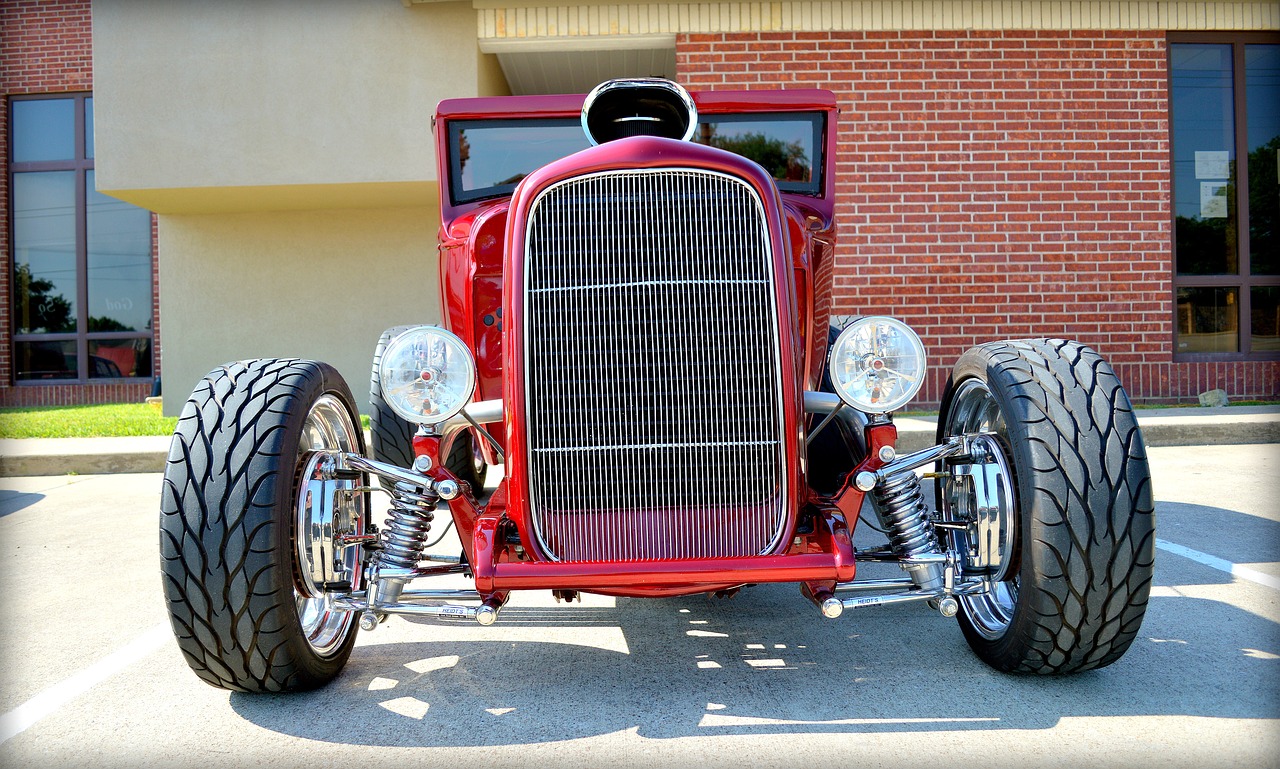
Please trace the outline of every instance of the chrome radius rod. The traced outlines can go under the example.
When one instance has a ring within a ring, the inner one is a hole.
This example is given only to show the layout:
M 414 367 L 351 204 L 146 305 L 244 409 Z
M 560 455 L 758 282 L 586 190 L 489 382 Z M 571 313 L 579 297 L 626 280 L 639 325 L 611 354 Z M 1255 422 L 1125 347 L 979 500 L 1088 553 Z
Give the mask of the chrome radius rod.
M 493 599 L 482 601 L 477 605 L 467 605 L 447 602 L 434 604 L 400 601 L 389 603 L 376 602 L 374 606 L 369 605 L 367 591 L 357 591 L 333 598 L 333 607 L 339 610 L 361 612 L 361 628 L 371 631 L 380 621 L 379 615 L 395 614 L 409 616 L 426 617 L 443 620 L 472 620 L 481 625 L 491 625 L 497 618 L 501 603 Z M 439 601 L 462 600 L 482 600 L 475 590 L 405 590 L 399 598 Z

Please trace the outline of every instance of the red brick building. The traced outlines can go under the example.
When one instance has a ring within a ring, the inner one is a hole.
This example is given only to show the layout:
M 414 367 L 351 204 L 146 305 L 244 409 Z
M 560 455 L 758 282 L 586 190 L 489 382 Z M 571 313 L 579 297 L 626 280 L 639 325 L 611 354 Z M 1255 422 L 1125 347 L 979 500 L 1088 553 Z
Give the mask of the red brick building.
M 481 3 L 473 10 L 479 72 L 432 85 L 434 96 L 587 90 L 586 73 L 666 75 L 693 89 L 823 87 L 840 98 L 837 214 L 840 232 L 835 313 L 896 315 L 920 331 L 933 363 L 920 405 L 936 404 L 951 361 L 971 344 L 995 338 L 1060 335 L 1090 343 L 1112 362 L 1135 401 L 1188 401 L 1207 389 L 1224 388 L 1234 400 L 1280 396 L 1280 260 L 1274 235 L 1280 92 L 1280 12 L 1270 3 L 1132 2 L 1097 3 L 737 3 L 495 8 Z M 308 75 L 328 65 L 311 50 L 266 51 L 254 42 L 236 54 L 199 49 L 203 29 L 238 23 L 215 7 L 168 9 L 184 16 L 157 20 L 120 1 L 94 3 L 118 93 L 146 100 L 120 79 L 144 69 L 165 82 L 180 72 L 184 85 L 158 89 L 181 98 L 193 78 L 226 90 L 218 106 L 245 101 L 239 122 L 262 121 L 255 102 L 262 79 L 294 66 L 300 79 L 288 87 L 298 117 L 283 124 L 300 139 L 331 127 L 309 123 L 337 103 L 359 103 L 377 80 L 345 93 L 339 80 Z M 351 210 L 348 179 L 329 179 L 319 160 L 309 186 L 282 205 L 267 163 L 244 162 L 243 180 L 216 164 L 149 176 L 135 163 L 105 188 L 174 219 L 171 269 L 217 269 L 218 248 L 258 246 L 288 256 L 279 242 L 287 232 L 300 259 L 325 244 L 304 242 L 315 227 L 280 209 L 314 208 L 315 222 L 339 221 L 323 210 Z M 16 103 L 40 94 L 91 94 L 89 3 L 5 3 L 2 82 L 8 120 Z M 74 384 L 23 380 L 20 346 L 51 337 L 33 333 L 16 318 L 16 252 L 6 225 L 0 288 L 6 297 L 0 355 L 0 404 L 137 399 L 151 390 L 150 376 L 97 379 L 81 364 Z M 230 355 L 262 354 L 261 333 L 251 322 L 210 334 L 179 314 L 197 311 L 205 296 L 193 286 L 174 286 L 170 295 L 171 405 L 201 373 Z M 365 13 L 373 27 L 418 29 L 423 43 L 458 6 L 405 0 L 404 6 L 366 10 L 313 5 L 294 20 L 335 45 L 367 50 L 347 16 Z M 351 220 L 397 258 L 430 260 L 434 244 L 410 234 L 362 215 Z M 91 351 L 99 339 L 151 340 L 152 374 L 159 373 L 156 299 L 149 329 L 98 333 L 85 327 L 96 315 L 84 310 L 74 342 Z M 377 283 L 342 301 L 376 305 L 387 317 L 367 318 L 372 329 L 407 321 L 389 308 L 421 301 Z M 165 140 L 228 120 L 195 101 L 171 110 Z M 360 381 L 371 340 L 332 341 L 362 353 L 336 362 L 350 381 Z M 413 57 L 422 46 L 384 30 L 379 55 Z M 348 146 L 419 147 L 421 127 L 406 122 L 403 141 L 373 145 L 358 135 Z M 14 162 L 6 123 L 4 212 L 14 215 L 8 184 L 23 167 Z M 261 287 L 245 286 L 241 317 L 271 302 Z M 189 41 L 167 41 L 142 27 L 162 21 L 166 30 L 194 29 Z M 130 113 L 115 113 L 123 134 L 151 125 Z M 289 349 L 331 360 L 323 339 Z M 261 32 L 292 18 L 274 4 Z M 436 216 L 422 200 L 404 198 L 388 207 L 420 206 L 423 218 Z M 226 63 L 273 56 L 258 72 Z M 219 136 L 220 145 L 251 157 L 256 149 Z M 434 185 L 429 159 L 416 174 Z M 338 142 L 313 145 L 318 156 Z
M 159 308 L 155 290 L 154 225 L 149 214 L 93 192 L 92 105 L 92 15 L 89 1 L 40 2 L 26 0 L 0 3 L 0 90 L 5 102 L 0 113 L 0 160 L 3 164 L 0 201 L 5 223 L 0 229 L 0 293 L 0 406 L 138 402 L 153 392 L 153 377 L 159 375 L 158 336 Z M 65 317 L 56 322 L 37 317 L 42 303 L 66 308 Z M 129 276 L 129 292 L 117 297 L 112 285 L 122 273 Z M 121 234 L 131 247 L 133 265 L 121 267 Z M 42 279 L 54 287 L 40 293 Z M 121 223 L 118 209 L 126 209 Z
M 920 332 L 934 360 L 952 360 L 969 346 L 989 339 L 1048 335 L 1074 337 L 1104 352 L 1136 400 L 1184 399 L 1218 386 L 1237 397 L 1271 397 L 1280 392 L 1280 371 L 1274 352 L 1179 355 L 1176 351 L 1169 91 L 1169 36 L 1161 31 L 1088 31 L 900 32 L 691 35 L 676 40 L 679 77 L 689 88 L 817 86 L 835 91 L 841 101 L 838 220 L 841 228 L 836 312 L 895 315 Z M 923 399 L 936 402 L 947 371 L 935 367 Z

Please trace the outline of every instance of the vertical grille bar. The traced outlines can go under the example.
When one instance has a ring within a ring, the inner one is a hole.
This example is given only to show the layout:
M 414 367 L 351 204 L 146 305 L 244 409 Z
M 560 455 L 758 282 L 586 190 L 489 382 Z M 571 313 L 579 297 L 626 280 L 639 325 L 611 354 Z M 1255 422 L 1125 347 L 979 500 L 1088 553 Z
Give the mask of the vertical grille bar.
M 697 170 L 603 172 L 560 182 L 544 191 L 529 210 L 525 254 L 525 386 L 530 502 L 535 534 L 546 554 L 563 561 L 640 560 L 748 556 L 769 551 L 781 536 L 786 519 L 780 353 L 771 246 L 761 202 L 750 186 L 732 176 Z

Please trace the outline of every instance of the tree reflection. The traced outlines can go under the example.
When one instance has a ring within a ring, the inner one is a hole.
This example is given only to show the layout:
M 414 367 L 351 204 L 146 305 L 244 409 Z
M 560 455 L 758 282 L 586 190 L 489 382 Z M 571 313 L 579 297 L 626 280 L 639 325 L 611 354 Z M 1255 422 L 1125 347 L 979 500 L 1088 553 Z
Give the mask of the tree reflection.
M 757 132 L 750 132 L 732 136 L 723 136 L 712 134 L 706 138 L 706 143 L 714 147 L 729 151 L 757 162 L 778 181 L 807 182 L 811 177 L 811 168 L 802 144 L 798 141 L 789 142 Z
M 54 294 L 54 284 L 47 279 L 34 277 L 29 264 L 18 264 L 15 271 L 16 310 L 19 329 L 27 333 L 62 333 L 76 331 L 72 303 L 60 294 Z

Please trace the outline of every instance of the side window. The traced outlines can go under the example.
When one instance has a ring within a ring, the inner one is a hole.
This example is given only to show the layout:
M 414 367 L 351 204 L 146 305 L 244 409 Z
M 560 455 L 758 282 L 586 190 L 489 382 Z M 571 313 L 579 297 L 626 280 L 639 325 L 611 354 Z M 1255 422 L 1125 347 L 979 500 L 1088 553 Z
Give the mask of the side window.
M 152 374 L 152 295 L 151 213 L 95 191 L 92 96 L 83 94 L 52 97 L 21 97 L 10 101 L 10 213 L 12 225 L 12 329 L 14 349 L 14 378 L 17 383 L 122 378 L 149 378 Z
M 1243 37 L 1236 40 L 1173 40 L 1170 45 L 1171 122 L 1173 162 L 1175 329 L 1175 354 L 1270 358 L 1280 351 L 1280 258 L 1274 229 L 1280 214 L 1277 155 L 1280 144 L 1280 44 Z

